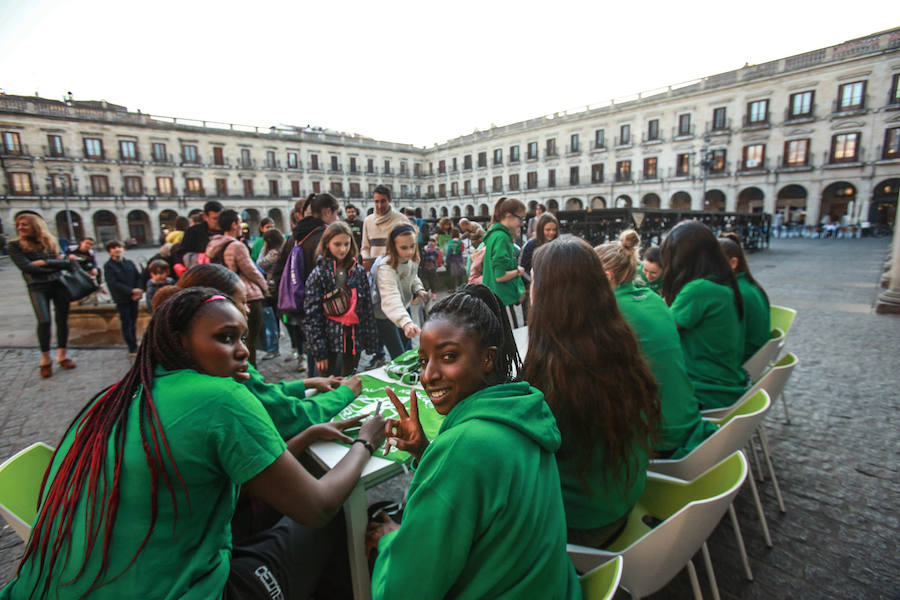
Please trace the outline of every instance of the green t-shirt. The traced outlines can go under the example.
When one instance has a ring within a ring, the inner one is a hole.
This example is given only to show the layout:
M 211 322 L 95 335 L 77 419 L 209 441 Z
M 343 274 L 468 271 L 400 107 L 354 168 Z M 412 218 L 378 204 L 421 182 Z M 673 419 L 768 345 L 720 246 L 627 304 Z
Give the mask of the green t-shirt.
M 524 283 L 521 276 L 502 282 L 497 282 L 495 278 L 503 276 L 506 272 L 516 270 L 518 266 L 517 254 L 510 230 L 501 224 L 497 223 L 490 228 L 484 240 L 485 250 L 482 267 L 483 283 L 497 295 L 505 306 L 514 305 L 524 293 Z
M 659 295 L 652 293 L 645 287 L 637 287 L 630 283 L 623 283 L 615 289 L 617 303 L 625 318 L 638 337 L 642 353 L 658 384 L 662 419 L 662 428 L 655 450 L 672 453 L 670 458 L 676 459 L 686 455 L 717 429 L 715 425 L 702 419 L 692 384 L 687 372 L 677 327 L 668 307 Z
M 462 254 L 462 243 L 457 239 L 452 239 L 447 242 L 447 249 L 446 254 L 448 257 Z
M 637 273 L 634 282 L 637 287 L 646 287 L 658 294 L 661 294 L 662 280 L 661 276 L 651 282 L 644 273 L 643 266 L 643 262 L 639 262 L 637 269 Z
M 671 305 L 671 312 L 680 330 L 681 341 L 689 377 L 692 381 L 701 409 L 721 408 L 732 405 L 746 390 L 746 373 L 742 370 L 744 346 L 743 326 L 734 303 L 734 292 L 730 287 L 705 279 L 696 279 L 686 284 L 680 291 Z
M 252 261 L 256 262 L 265 244 L 264 238 L 260 235 L 255 241 L 250 250 L 250 254 Z
M 743 301 L 744 319 L 743 319 L 745 338 L 743 361 L 747 360 L 769 341 L 771 329 L 771 317 L 769 303 L 762 291 L 747 279 L 746 273 L 738 273 L 736 276 L 739 289 Z
M 139 403 L 135 401 L 130 408 L 121 468 L 119 505 L 104 581 L 121 577 L 91 592 L 90 598 L 111 599 L 131 598 L 206 599 L 221 597 L 230 569 L 232 542 L 230 525 L 240 486 L 270 466 L 287 448 L 262 406 L 244 386 L 231 379 L 208 376 L 189 370 L 166 372 L 158 367 L 151 394 L 171 452 L 187 491 L 187 497 L 169 460 L 165 460 L 177 500 L 177 519 L 170 493 L 161 477 L 157 490 L 158 514 L 153 531 L 133 565 L 127 568 L 147 533 L 151 511 L 151 480 L 138 429 Z M 71 585 L 60 585 L 60 581 L 69 581 L 79 572 L 85 552 L 86 493 L 82 493 L 72 522 L 71 551 L 60 554 L 50 583 L 57 599 L 79 598 L 87 591 L 100 567 L 103 531 L 88 558 L 86 572 Z M 27 598 L 38 579 L 39 562 L 32 557 L 0 596 L 17 600 Z M 50 471 L 54 475 L 75 435 L 70 429 L 63 440 Z M 114 471 L 113 443 L 111 439 L 106 471 L 108 483 Z M 97 505 L 99 515 L 104 507 L 101 501 Z

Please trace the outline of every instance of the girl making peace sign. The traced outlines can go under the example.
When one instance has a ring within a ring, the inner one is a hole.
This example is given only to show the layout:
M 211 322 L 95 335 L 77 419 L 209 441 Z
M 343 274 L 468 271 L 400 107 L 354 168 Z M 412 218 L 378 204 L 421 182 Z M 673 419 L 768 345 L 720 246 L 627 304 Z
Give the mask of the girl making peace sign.
M 573 567 L 566 554 L 566 530 L 555 453 L 560 443 L 560 433 L 540 391 L 517 379 L 520 362 L 509 325 L 498 298 L 483 285 L 468 285 L 435 304 L 420 336 L 421 381 L 436 411 L 446 416 L 436 437 L 429 443 L 422 429 L 416 392 L 411 392 L 409 414 L 392 391 L 388 393 L 401 418 L 385 422 L 389 443 L 413 455 L 418 465 L 409 490 L 409 498 L 401 527 L 386 517 L 370 528 L 366 541 L 380 550 L 373 572 L 373 598 L 474 598 L 501 597 L 563 599 L 580 598 L 580 590 Z

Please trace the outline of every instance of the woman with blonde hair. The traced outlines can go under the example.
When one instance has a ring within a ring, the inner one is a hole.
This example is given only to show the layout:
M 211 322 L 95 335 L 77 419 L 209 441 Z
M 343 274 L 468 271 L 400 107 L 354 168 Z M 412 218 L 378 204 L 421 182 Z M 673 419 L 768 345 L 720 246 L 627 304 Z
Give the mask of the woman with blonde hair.
M 613 288 L 618 307 L 638 338 L 641 352 L 658 384 L 662 420 L 659 440 L 653 445 L 656 456 L 676 459 L 686 455 L 716 429 L 715 425 L 702 419 L 692 383 L 688 376 L 677 327 L 668 307 L 659 295 L 646 287 L 638 287 L 634 283 L 638 260 L 637 255 L 641 239 L 633 229 L 623 231 L 618 240 L 595 247 L 595 251 Z
M 23 212 L 16 216 L 15 225 L 18 237 L 7 245 L 8 254 L 15 265 L 21 270 L 37 320 L 37 335 L 41 351 L 40 374 L 45 378 L 52 376 L 52 362 L 50 354 L 50 344 L 51 324 L 50 305 L 53 304 L 57 334 L 57 362 L 62 369 L 73 369 L 77 364 L 67 357 L 68 321 L 70 298 L 68 291 L 60 280 L 60 271 L 74 269 L 79 257 L 72 255 L 62 258 L 56 241 L 50 233 L 44 220 L 34 212 Z

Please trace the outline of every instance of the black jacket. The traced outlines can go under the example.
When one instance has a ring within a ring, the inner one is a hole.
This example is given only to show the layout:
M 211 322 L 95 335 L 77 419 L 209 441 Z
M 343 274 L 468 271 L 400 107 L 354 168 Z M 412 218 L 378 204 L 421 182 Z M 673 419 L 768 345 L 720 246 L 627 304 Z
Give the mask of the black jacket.
M 74 266 L 71 261 L 58 258 L 54 255 L 41 251 L 24 251 L 18 241 L 11 241 L 7 246 L 7 251 L 14 264 L 21 270 L 26 283 L 29 288 L 58 281 L 60 276 L 60 272 L 64 270 L 71 270 Z M 30 263 L 37 260 L 46 260 L 48 265 L 38 267 Z
M 180 252 L 182 256 L 186 253 L 192 252 L 197 253 L 204 253 L 211 237 L 222 232 L 210 230 L 206 222 L 204 222 L 192 226 L 187 229 L 181 243 Z
M 140 275 L 134 263 L 129 260 L 124 258 L 119 261 L 110 258 L 105 264 L 103 270 L 109 292 L 116 304 L 131 302 L 131 298 L 132 290 L 138 288 L 143 289 L 141 282 Z

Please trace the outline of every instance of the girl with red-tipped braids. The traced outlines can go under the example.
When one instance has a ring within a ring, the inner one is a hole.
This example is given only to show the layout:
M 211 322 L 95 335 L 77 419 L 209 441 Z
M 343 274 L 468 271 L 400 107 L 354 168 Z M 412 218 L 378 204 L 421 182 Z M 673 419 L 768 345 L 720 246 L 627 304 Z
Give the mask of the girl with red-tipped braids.
M 64 436 L 45 476 L 37 516 L 16 577 L 0 594 L 3 600 L 31 598 L 273 598 L 344 597 L 350 594 L 341 518 L 335 517 L 358 479 L 374 448 L 383 443 L 385 422 L 379 415 L 366 420 L 346 457 L 322 478 L 316 480 L 295 458 L 317 439 L 351 440 L 339 428 L 320 424 L 284 442 L 261 404 L 242 383 L 248 378 L 247 322 L 232 300 L 211 288 L 191 288 L 177 292 L 154 313 L 133 365 L 124 378 L 101 393 L 80 412 Z M 241 486 L 286 516 L 275 525 L 233 547 L 230 525 Z

